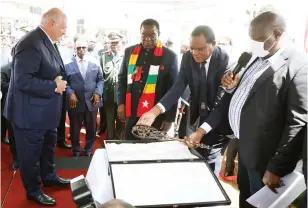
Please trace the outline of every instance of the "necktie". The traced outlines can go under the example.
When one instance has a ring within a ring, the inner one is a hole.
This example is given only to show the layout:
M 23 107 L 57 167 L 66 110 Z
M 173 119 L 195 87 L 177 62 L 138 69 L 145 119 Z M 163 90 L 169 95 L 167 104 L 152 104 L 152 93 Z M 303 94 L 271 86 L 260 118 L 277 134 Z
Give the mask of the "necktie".
M 85 60 L 80 60 L 80 71 L 82 75 L 83 79 L 85 79 L 86 75 L 86 69 L 85 64 Z
M 57 43 L 53 44 L 55 48 L 58 55 L 60 56 L 60 54 L 57 44 L 55 44 Z
M 205 66 L 206 62 L 205 62 L 201 64 L 200 71 L 201 69 L 200 74 L 199 91 L 199 108 L 200 120 L 200 124 L 202 124 L 204 119 L 206 118 L 208 114 L 207 101 L 207 79 Z

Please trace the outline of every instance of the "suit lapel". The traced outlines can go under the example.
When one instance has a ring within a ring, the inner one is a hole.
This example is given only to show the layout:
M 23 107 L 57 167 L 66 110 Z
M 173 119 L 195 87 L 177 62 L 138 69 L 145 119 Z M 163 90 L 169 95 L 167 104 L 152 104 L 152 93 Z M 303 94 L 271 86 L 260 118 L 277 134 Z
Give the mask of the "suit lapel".
M 257 79 L 250 92 L 245 103 L 246 104 L 254 95 L 262 84 L 268 79 L 273 76 L 274 73 L 283 67 L 286 63 L 286 61 L 282 55 L 280 55 L 275 62 L 275 66 L 272 66 L 272 65 L 264 71 L 264 73 Z
M 212 79 L 215 74 L 216 70 L 218 69 L 219 63 L 217 60 L 218 58 L 219 50 L 216 48 L 215 48 L 212 55 L 208 69 L 207 76 L 207 86 L 209 86 L 210 82 L 214 79 Z
M 198 91 L 199 75 L 200 73 L 197 71 L 200 70 L 199 64 L 198 64 L 194 62 L 196 61 L 192 60 L 192 76 L 193 80 L 192 78 L 193 89 L 197 96 L 198 95 Z M 194 58 L 192 57 L 191 57 L 192 59 Z
M 63 71 L 64 69 L 65 71 L 65 68 L 61 57 L 59 53 L 58 53 L 48 37 L 43 30 L 39 27 L 36 29 L 40 32 L 40 36 L 43 38 L 44 42 L 44 43 L 49 50 L 54 56 L 56 60 L 57 60 L 60 65 Z
M 88 76 L 92 69 L 92 65 L 89 61 L 88 64 L 86 74 L 85 80 L 86 80 Z

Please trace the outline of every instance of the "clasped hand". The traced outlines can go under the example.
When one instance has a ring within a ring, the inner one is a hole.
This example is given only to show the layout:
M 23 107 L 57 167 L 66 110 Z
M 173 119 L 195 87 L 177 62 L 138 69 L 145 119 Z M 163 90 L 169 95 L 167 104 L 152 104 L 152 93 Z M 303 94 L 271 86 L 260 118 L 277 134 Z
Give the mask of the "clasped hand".
M 59 94 L 64 94 L 62 93 L 66 90 L 66 86 L 67 82 L 68 81 L 62 80 L 62 76 L 57 76 L 54 81 L 56 82 L 56 84 L 57 88 L 56 88 L 55 92 Z

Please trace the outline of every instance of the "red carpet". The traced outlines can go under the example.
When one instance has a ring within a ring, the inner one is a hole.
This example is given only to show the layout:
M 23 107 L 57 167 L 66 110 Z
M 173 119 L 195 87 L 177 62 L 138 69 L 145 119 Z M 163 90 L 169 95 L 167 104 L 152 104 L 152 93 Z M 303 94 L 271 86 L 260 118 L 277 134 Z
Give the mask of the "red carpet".
M 8 145 L 1 144 L 1 200 L 2 208 L 23 207 L 23 208 L 32 207 L 41 207 L 34 202 L 28 201 L 26 198 L 25 193 L 19 172 L 17 171 L 12 181 L 13 172 L 11 167 L 13 160 Z M 70 188 L 62 189 L 64 188 L 43 188 L 44 192 L 52 197 L 57 200 L 57 207 L 74 208 L 76 207 L 72 199 Z M 60 171 L 58 168 L 57 172 L 61 177 L 68 178 L 73 178 L 78 176 L 82 174 L 86 175 L 87 170 L 83 168 L 84 164 L 81 168 L 77 167 L 68 167 L 71 169 L 67 169 L 62 166 Z M 68 158 L 72 157 L 72 150 L 68 149 L 56 148 L 56 152 L 55 154 L 56 158 Z M 103 138 L 105 135 L 95 137 L 94 151 L 102 146 Z M 80 135 L 80 141 L 82 149 L 85 141 L 85 131 L 83 126 Z M 69 121 L 68 116 L 67 118 L 66 135 L 69 134 Z M 71 144 L 70 140 L 67 140 L 67 143 Z M 99 123 L 99 117 L 98 120 Z
M 24 208 L 28 207 L 39 208 L 41 207 L 34 202 L 27 200 L 25 196 L 25 191 L 22 184 L 20 177 L 19 171 L 18 171 L 15 176 L 12 183 L 6 198 L 2 207 L 5 208 L 18 208 L 16 207 Z M 70 188 L 43 188 L 43 191 L 48 195 L 54 198 L 57 202 L 58 208 L 75 208 L 76 206 L 73 201 L 71 193 Z M 62 177 L 73 178 L 78 176 L 82 174 L 86 175 L 87 170 L 57 170 L 58 174 L 62 176 Z

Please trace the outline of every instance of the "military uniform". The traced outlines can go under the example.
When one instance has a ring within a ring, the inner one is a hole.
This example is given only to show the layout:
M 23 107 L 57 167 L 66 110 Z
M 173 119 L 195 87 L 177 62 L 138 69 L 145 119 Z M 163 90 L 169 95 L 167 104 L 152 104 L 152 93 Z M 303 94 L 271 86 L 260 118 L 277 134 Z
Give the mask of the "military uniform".
M 103 97 L 104 107 L 107 125 L 108 139 L 114 139 L 118 140 L 123 139 L 123 135 L 125 127 L 125 123 L 120 121 L 117 116 L 117 87 L 118 73 L 120 69 L 122 63 L 123 55 L 119 54 L 115 54 L 110 51 L 102 53 L 101 61 L 101 65 L 103 70 L 104 78 L 104 90 Z

